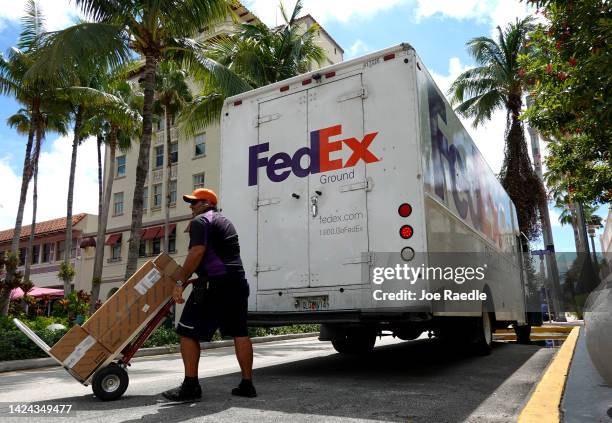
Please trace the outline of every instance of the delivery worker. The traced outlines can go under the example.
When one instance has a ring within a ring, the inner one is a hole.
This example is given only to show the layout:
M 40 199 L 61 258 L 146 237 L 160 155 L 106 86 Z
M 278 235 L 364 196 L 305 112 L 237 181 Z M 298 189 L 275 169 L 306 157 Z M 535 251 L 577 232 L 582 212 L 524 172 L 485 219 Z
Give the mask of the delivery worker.
M 239 385 L 231 391 L 234 396 L 255 397 L 256 393 L 252 380 L 253 349 L 247 330 L 247 308 L 249 288 L 240 256 L 238 236 L 232 223 L 217 211 L 217 195 L 210 189 L 201 188 L 193 191 L 192 195 L 184 195 L 183 199 L 188 203 L 193 215 L 189 229 L 190 236 L 189 251 L 184 263 L 184 280 L 188 280 L 193 272 L 197 273 L 198 278 L 186 303 L 176 330 L 180 337 L 181 353 L 185 371 L 185 378 L 180 387 L 162 393 L 167 398 L 174 401 L 188 401 L 200 398 L 202 392 L 198 379 L 198 366 L 200 355 L 200 341 L 210 341 L 218 328 L 224 336 L 230 336 L 234 338 L 236 356 L 242 372 L 242 379 Z M 177 303 L 184 303 L 182 285 L 178 281 L 173 296 Z

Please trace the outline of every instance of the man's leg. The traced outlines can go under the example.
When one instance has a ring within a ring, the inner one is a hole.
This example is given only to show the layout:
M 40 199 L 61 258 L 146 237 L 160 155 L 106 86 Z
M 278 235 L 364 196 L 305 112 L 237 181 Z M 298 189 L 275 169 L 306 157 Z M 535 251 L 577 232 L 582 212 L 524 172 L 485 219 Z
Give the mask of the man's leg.
M 185 372 L 185 377 L 198 377 L 198 367 L 200 355 L 200 345 L 198 341 L 194 339 L 183 336 L 180 336 L 180 340 L 181 354 L 183 360 Z
M 253 350 L 251 340 L 248 336 L 243 337 L 234 337 L 235 350 L 236 356 L 241 369 L 243 379 L 252 380 Z

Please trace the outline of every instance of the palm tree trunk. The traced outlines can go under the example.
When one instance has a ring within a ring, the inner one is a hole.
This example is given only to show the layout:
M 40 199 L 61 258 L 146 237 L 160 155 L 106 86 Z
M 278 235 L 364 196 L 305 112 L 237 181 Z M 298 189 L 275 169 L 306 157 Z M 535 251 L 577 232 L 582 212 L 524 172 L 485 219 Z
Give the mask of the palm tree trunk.
M 33 168 L 33 205 L 31 229 L 27 247 L 27 256 L 28 258 L 25 262 L 25 266 L 23 280 L 25 282 L 30 280 L 31 260 L 33 248 L 33 243 L 35 236 L 36 226 L 37 204 L 38 165 L 40 154 L 40 150 L 42 142 L 42 132 L 39 127 L 36 132 L 36 142 L 32 164 Z
M 38 125 L 39 117 L 40 100 L 34 100 L 32 107 L 32 120 L 26 146 L 26 152 L 24 160 L 21 189 L 17 216 L 16 220 L 14 233 L 11 245 L 11 251 L 16 254 L 18 250 L 24 211 L 29 183 L 32 177 L 32 170 L 31 156 L 33 143 L 34 141 L 35 129 Z
M 153 105 L 155 89 L 155 74 L 158 61 L 158 58 L 152 55 L 147 55 L 145 59 L 144 76 L 144 96 L 143 119 L 143 132 L 141 137 L 137 167 L 136 172 L 136 181 L 134 189 L 130 233 L 130 237 L 128 249 L 128 257 L 125 274 L 125 280 L 132 276 L 136 270 L 141 235 L 143 208 L 143 193 L 144 183 L 149 170 L 149 160 L 152 130 L 152 123 Z
M 83 111 L 82 107 L 78 106 L 75 116 L 74 135 L 73 140 L 70 172 L 69 181 L 67 205 L 66 226 L 66 232 L 64 258 L 64 263 L 66 266 L 70 265 L 72 245 L 72 215 L 74 192 L 74 182 L 76 169 L 77 153 L 80 140 L 80 135 L 82 127 Z M 67 297 L 71 292 L 71 279 L 67 277 L 64 280 L 64 297 Z
M 170 211 L 171 197 L 170 192 L 171 174 L 172 166 L 170 153 L 171 151 L 171 136 L 170 125 L 171 121 L 167 105 L 164 106 L 165 118 L 166 151 L 167 170 L 166 175 L 166 205 L 164 227 L 164 251 L 169 254 L 169 227 Z
M 92 282 L 92 295 L 90 312 L 95 311 L 95 304 L 98 302 L 100 286 L 102 275 L 105 246 L 104 240 L 108 219 L 108 215 L 110 204 L 114 179 L 114 173 L 116 157 L 117 133 L 117 129 L 112 127 L 109 142 L 109 161 L 106 167 L 108 171 L 106 178 L 104 190 L 104 197 L 102 197 L 102 176 L 101 161 L 99 158 L 99 202 L 99 210 L 98 229 L 96 241 L 96 250 L 94 260 L 94 266 Z
M 32 110 L 32 120 L 27 141 L 22 174 L 22 179 L 18 209 L 12 242 L 11 243 L 11 252 L 17 256 L 19 248 L 19 243 L 28 188 L 32 175 L 32 167 L 31 160 L 32 148 L 34 141 L 35 127 L 38 117 L 39 102 L 34 100 Z M 13 281 L 15 269 L 7 269 L 5 278 L 4 285 L 0 291 L 0 313 L 4 316 L 8 315 L 10 300 L 10 293 L 11 289 L 5 289 L 5 287 L 10 286 Z
M 541 181 L 533 169 L 526 144 L 523 127 L 519 118 L 522 102 L 520 94 L 509 96 L 506 142 L 506 148 L 504 160 L 500 176 L 501 183 L 516 207 L 517 216 L 520 230 L 530 239 L 534 239 L 538 234 L 538 220 L 540 207 L 546 207 L 546 194 Z M 526 196 L 525 187 L 532 187 Z

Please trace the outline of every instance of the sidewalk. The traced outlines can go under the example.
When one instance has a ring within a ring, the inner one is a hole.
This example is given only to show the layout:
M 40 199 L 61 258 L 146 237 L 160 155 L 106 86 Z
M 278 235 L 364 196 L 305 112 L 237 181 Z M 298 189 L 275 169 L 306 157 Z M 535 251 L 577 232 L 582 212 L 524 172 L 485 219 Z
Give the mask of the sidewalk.
M 561 405 L 562 421 L 566 423 L 605 422 L 612 423 L 612 387 L 607 386 L 593 365 L 587 350 L 584 335 L 585 331 L 581 329 L 575 349 L 568 376 Z

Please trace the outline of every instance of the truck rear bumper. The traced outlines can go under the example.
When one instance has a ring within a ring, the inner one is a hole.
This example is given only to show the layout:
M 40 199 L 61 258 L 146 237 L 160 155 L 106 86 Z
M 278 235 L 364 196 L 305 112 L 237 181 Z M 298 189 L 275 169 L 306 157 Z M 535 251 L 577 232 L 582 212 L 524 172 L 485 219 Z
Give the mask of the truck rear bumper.
M 417 322 L 430 321 L 433 317 L 431 313 L 421 312 L 391 311 L 391 312 L 350 310 L 332 311 L 300 312 L 250 312 L 248 315 L 248 326 L 277 326 L 297 324 L 342 323 L 372 323 Z

